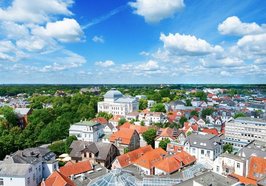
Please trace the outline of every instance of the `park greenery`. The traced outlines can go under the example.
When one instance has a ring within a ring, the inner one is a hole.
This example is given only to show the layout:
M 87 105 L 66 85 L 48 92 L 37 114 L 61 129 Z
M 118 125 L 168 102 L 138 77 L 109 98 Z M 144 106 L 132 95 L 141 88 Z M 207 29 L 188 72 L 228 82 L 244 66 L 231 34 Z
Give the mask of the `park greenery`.
M 0 159 L 4 158 L 6 154 L 9 154 L 20 149 L 31 147 L 35 147 L 42 144 L 47 144 L 51 143 L 55 141 L 64 139 L 68 136 L 68 132 L 70 125 L 83 119 L 91 119 L 96 116 L 97 108 L 97 102 L 101 99 L 97 96 L 86 94 L 81 94 L 77 93 L 72 96 L 63 97 L 55 96 L 46 96 L 42 95 L 34 96 L 30 98 L 30 107 L 41 104 L 48 103 L 52 104 L 52 108 L 35 108 L 32 113 L 28 118 L 28 123 L 25 128 L 21 128 L 17 126 L 17 118 L 12 109 L 7 107 L 1 108 L 0 113 L 2 116 L 0 120 Z

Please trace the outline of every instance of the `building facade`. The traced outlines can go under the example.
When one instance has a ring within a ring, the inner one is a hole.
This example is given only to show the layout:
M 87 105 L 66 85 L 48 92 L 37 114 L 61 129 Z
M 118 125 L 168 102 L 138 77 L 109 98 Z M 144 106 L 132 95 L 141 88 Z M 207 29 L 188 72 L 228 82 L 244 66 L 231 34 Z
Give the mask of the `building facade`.
M 226 123 L 225 126 L 225 136 L 224 143 L 233 145 L 233 146 L 235 150 L 239 150 L 243 147 L 250 143 L 251 141 L 255 140 L 260 141 L 266 143 L 266 121 L 265 119 L 261 119 L 245 117 L 241 117 Z
M 86 121 L 81 121 L 70 126 L 69 133 L 70 136 L 76 136 L 78 140 L 93 142 L 101 141 L 100 140 L 100 139 L 104 134 L 104 130 L 103 130 L 105 126 L 99 123 L 100 122 Z
M 104 101 L 100 102 L 98 102 L 98 112 L 105 112 L 110 113 L 114 115 L 120 115 L 124 116 L 131 112 L 138 111 L 139 109 L 139 103 L 137 98 L 129 97 L 124 96 L 121 92 L 115 89 L 110 89 L 104 96 Z
M 222 152 L 222 144 L 220 136 L 212 135 L 213 134 L 199 133 L 193 133 L 187 137 L 186 141 L 184 146 L 185 146 L 184 150 L 190 154 L 195 156 L 199 162 L 202 161 L 214 161 Z

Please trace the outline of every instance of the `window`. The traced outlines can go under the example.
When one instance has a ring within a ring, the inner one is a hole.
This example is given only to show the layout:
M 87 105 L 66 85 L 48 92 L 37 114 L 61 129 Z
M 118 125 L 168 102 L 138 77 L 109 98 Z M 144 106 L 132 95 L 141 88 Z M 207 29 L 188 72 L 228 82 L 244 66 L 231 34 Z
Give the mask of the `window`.
M 3 186 L 4 184 L 3 178 L 0 178 L 0 186 Z
M 33 172 L 32 171 L 32 167 L 30 168 L 29 169 L 29 173 Z
M 204 150 L 201 150 L 201 155 L 204 155 Z
M 240 168 L 240 163 L 237 163 L 237 168 Z
M 219 172 L 219 166 L 217 166 L 216 169 L 217 172 Z
M 30 182 L 30 177 L 28 177 L 27 179 L 27 183 L 29 186 Z

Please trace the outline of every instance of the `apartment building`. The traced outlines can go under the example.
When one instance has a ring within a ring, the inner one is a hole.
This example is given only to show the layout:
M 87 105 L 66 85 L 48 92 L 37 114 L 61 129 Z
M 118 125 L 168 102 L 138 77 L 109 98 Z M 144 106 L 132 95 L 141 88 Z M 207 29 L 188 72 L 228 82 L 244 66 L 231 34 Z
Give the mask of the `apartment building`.
M 265 119 L 261 119 L 245 117 L 241 117 L 226 123 L 225 126 L 225 138 L 223 142 L 226 144 L 232 144 L 235 150 L 237 151 L 248 144 L 252 141 L 255 140 L 263 142 L 266 142 L 266 121 Z

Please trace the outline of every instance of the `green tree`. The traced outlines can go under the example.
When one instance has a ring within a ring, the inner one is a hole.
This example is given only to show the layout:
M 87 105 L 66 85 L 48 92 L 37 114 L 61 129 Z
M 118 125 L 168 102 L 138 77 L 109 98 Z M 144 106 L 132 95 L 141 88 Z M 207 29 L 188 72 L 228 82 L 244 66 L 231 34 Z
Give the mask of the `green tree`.
M 210 108 L 205 108 L 207 109 L 203 109 L 201 113 L 202 118 L 206 119 L 206 116 L 212 115 L 212 114 L 214 111 L 214 109 Z
M 193 110 L 192 112 L 191 110 L 190 117 L 197 116 L 198 118 L 199 114 L 196 110 Z
M 246 116 L 245 113 L 239 112 L 235 114 L 234 117 L 235 119 L 241 117 L 245 117 Z
M 125 147 L 124 150 L 124 154 L 128 153 L 129 152 L 129 148 L 127 147 Z
M 151 109 L 152 112 L 164 112 L 165 114 L 166 110 L 165 107 L 163 103 L 157 103 L 156 105 L 155 103 Z
M 232 153 L 233 151 L 233 146 L 230 144 L 225 144 L 223 147 L 223 152 L 225 152 Z
M 148 101 L 145 99 L 140 99 L 139 102 L 139 109 L 142 110 L 146 109 L 148 105 Z
M 97 115 L 97 117 L 102 117 L 106 119 L 107 121 L 111 119 L 113 116 L 111 113 L 103 112 L 99 112 Z
M 55 154 L 60 155 L 64 153 L 65 153 L 65 142 L 63 141 L 59 141 L 52 143 L 48 148 L 55 153 Z
M 183 127 L 185 122 L 187 122 L 187 118 L 183 116 L 179 119 L 179 124 L 181 125 L 181 129 Z
M 153 146 L 154 148 L 154 140 L 156 137 L 156 130 L 152 128 L 150 129 L 149 129 L 142 134 L 142 135 L 144 139 L 147 143 L 149 145 Z
M 145 122 L 142 120 L 140 124 L 141 126 L 145 126 Z
M 191 101 L 190 99 L 186 99 L 186 106 L 192 106 Z
M 190 131 L 188 131 L 186 135 L 187 136 L 191 135 L 193 133 Z
M 71 150 L 70 148 L 70 144 L 71 145 L 73 141 L 77 140 L 76 136 L 69 136 L 66 138 L 65 145 L 65 153 L 68 153 L 69 154 Z
M 119 127 L 120 126 L 124 124 L 124 122 L 125 124 L 127 120 L 125 118 L 121 118 L 118 122 Z
M 8 107 L 6 106 L 0 109 L 0 114 L 3 114 L 5 119 L 6 119 L 7 123 L 7 126 L 9 129 L 13 127 L 18 126 L 18 118 L 17 116 L 11 107 Z
M 164 139 L 159 142 L 159 147 L 160 147 L 165 150 L 166 150 L 168 142 L 169 144 L 170 142 L 171 141 L 167 138 Z

